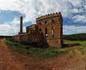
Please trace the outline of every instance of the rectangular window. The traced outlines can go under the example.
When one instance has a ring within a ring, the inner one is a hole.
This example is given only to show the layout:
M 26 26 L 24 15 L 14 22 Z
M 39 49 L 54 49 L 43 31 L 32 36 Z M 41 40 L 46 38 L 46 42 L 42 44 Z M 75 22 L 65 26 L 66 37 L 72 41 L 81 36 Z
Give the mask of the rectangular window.
M 54 30 L 52 28 L 52 37 L 54 37 Z
M 48 37 L 48 31 L 46 27 L 45 30 L 45 36 Z

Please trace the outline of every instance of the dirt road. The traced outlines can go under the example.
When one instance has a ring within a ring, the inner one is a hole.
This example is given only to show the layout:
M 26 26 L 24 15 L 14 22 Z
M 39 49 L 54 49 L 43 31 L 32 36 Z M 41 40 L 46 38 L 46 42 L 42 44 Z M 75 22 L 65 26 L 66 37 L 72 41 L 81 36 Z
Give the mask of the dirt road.
M 49 59 L 44 59 L 34 58 L 31 56 L 30 55 L 28 56 L 18 53 L 12 49 L 10 48 L 8 48 L 3 39 L 0 39 L 0 70 L 86 70 L 86 58 L 80 54 L 76 49 L 75 52 L 73 56 L 71 55 L 61 55 L 61 56 Z
M 7 44 L 5 44 L 3 39 L 0 39 L 0 70 L 25 70 L 25 68 L 23 64 L 19 61 L 18 61 L 11 51 L 6 45 Z

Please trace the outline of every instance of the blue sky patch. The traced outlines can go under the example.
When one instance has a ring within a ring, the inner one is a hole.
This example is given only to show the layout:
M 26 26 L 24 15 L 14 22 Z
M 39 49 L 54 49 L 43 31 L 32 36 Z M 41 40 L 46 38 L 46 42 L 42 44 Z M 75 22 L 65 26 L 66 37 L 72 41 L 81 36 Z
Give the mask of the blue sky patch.
M 0 24 L 10 22 L 15 18 L 18 18 L 24 14 L 19 13 L 21 12 L 16 11 L 4 10 L 0 10 Z

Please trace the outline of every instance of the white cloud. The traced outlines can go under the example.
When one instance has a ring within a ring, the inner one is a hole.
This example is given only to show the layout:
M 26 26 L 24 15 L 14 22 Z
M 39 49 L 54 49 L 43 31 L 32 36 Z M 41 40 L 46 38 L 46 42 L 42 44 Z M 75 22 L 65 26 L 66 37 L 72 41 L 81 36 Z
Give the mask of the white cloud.
M 70 18 L 73 13 L 85 13 L 86 15 L 86 0 L 44 0 L 46 1 L 42 0 L 6 0 L 8 1 L 4 0 L 0 0 L 0 10 L 8 10 L 17 11 L 21 13 L 25 14 L 24 22 L 31 21 L 34 23 L 35 23 L 35 18 L 37 18 L 39 16 L 44 15 L 50 13 L 61 11 L 63 16 L 63 17 L 67 17 Z M 15 19 L 11 22 L 7 24 L 9 24 L 9 29 L 8 26 L 6 26 L 9 32 L 9 34 L 11 34 L 10 31 L 11 29 L 11 33 L 13 28 L 14 32 L 15 33 L 19 31 L 19 27 L 17 25 L 19 24 L 19 20 L 17 18 L 13 18 Z M 75 21 L 78 22 L 82 21 L 81 22 L 86 19 L 86 16 L 81 15 L 81 17 L 79 14 L 73 17 L 74 22 Z M 74 33 L 75 31 L 76 33 L 75 29 L 70 30 Z M 81 28 L 84 30 L 82 32 L 84 31 L 85 33 L 84 29 L 82 28 L 86 28 L 84 27 L 78 27 Z M 70 27 L 76 28 L 78 29 L 77 27 L 73 26 Z M 67 31 L 66 29 L 63 30 Z M 25 26 L 24 29 L 25 31 Z M 2 29 L 4 28 L 0 28 L 1 29 Z M 84 22 L 86 22 L 85 20 Z M 2 25 L 1 27 L 3 27 Z M 80 31 L 80 29 L 78 30 Z M 4 30 L 0 30 L 2 31 Z
M 46 1 L 42 0 L 25 0 L 21 1 L 17 1 L 15 2 L 21 6 L 21 8 L 20 12 L 22 12 L 26 15 L 25 20 L 28 21 L 29 20 L 34 21 L 36 17 L 50 13 L 61 11 L 63 16 L 65 17 L 69 17 L 69 16 L 73 14 L 71 13 L 84 13 L 85 12 L 86 14 L 86 7 L 85 9 L 86 5 L 86 1 L 84 0 L 44 0 Z M 76 21 L 78 19 L 77 17 Z
M 81 2 L 85 0 L 67 0 L 70 2 L 76 7 L 81 6 Z
M 72 18 L 74 21 L 75 22 L 81 22 L 85 23 L 86 21 L 86 16 L 84 15 L 77 15 Z
M 8 1 L 4 0 L 0 0 L 0 9 L 5 10 L 18 10 L 20 5 L 19 5 L 15 3 L 17 0 L 6 0 Z
M 65 25 L 64 27 L 63 25 L 63 34 L 71 34 L 82 33 L 86 33 L 86 26 L 76 26 L 72 25 L 72 26 Z
M 0 24 L 0 35 L 11 35 L 15 34 L 14 29 L 13 30 L 9 24 Z
M 26 21 L 30 20 L 34 21 L 32 20 L 35 20 L 36 17 L 46 14 L 54 12 L 58 11 L 56 12 L 61 11 L 65 13 L 66 16 L 68 9 L 68 5 L 67 7 L 65 3 L 64 5 L 65 1 L 63 0 L 61 1 L 57 0 L 59 1 L 55 0 L 54 1 L 52 0 L 45 0 L 47 1 L 41 0 L 8 0 L 6 3 L 6 0 L 0 0 L 0 6 L 1 10 L 15 10 L 25 14 L 26 15 L 25 19 Z M 66 8 L 63 10 L 64 6 Z M 61 6 L 62 4 L 63 6 Z
M 9 35 L 15 35 L 15 34 L 18 34 L 20 30 L 20 26 L 19 25 L 20 25 L 20 21 L 18 19 L 14 19 L 12 22 L 8 23 L 8 26 L 10 26 L 10 29 L 7 29 L 6 31 L 9 31 L 8 33 Z M 26 27 L 25 26 L 23 26 L 23 31 L 25 32 L 26 31 Z M 7 23 L 6 23 L 7 24 Z M 9 30 L 10 30 L 10 31 Z
M 61 11 L 64 17 L 66 16 L 66 17 L 70 15 L 72 13 L 84 11 L 82 9 L 83 6 L 85 10 L 86 4 L 85 6 L 86 2 L 85 0 L 44 0 L 46 1 L 42 0 L 6 0 L 8 1 L 4 0 L 0 0 L 0 9 L 7 10 L 15 10 L 25 14 L 26 15 L 25 20 L 25 21 L 32 20 L 30 21 L 35 21 L 35 18 L 42 15 L 58 11 Z

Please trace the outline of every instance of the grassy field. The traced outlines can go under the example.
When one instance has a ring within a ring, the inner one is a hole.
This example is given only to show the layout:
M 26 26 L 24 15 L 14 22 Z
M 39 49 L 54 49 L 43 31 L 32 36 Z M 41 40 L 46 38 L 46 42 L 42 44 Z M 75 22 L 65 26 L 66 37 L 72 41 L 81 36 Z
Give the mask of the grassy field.
M 69 48 L 68 49 L 69 53 L 66 53 L 72 55 L 74 58 L 75 53 L 77 56 L 83 55 L 82 56 L 86 55 L 86 41 L 75 41 L 65 40 L 64 43 L 67 44 L 76 44 L 72 46 L 68 46 Z
M 86 41 L 76 41 L 64 40 L 64 44 L 66 44 L 65 48 L 60 48 L 58 49 L 53 47 L 45 48 L 35 48 L 28 45 L 21 44 L 13 41 L 11 40 L 6 39 L 6 42 L 9 47 L 14 49 L 18 52 L 23 53 L 21 54 L 26 54 L 31 55 L 36 57 L 45 58 L 51 58 L 59 56 L 59 55 L 70 54 L 70 53 L 73 54 L 75 53 L 75 50 L 77 50 L 82 54 L 84 54 L 82 55 L 86 54 Z M 64 46 L 63 45 L 63 47 L 64 47 Z
M 77 40 L 78 42 L 78 40 L 82 41 L 86 41 L 86 33 L 81 33 L 79 34 L 66 35 L 63 35 L 63 38 L 67 40 L 72 40 L 73 41 Z

